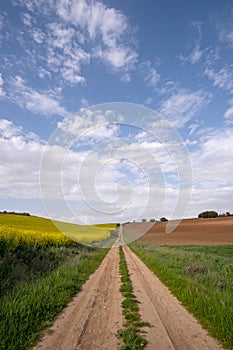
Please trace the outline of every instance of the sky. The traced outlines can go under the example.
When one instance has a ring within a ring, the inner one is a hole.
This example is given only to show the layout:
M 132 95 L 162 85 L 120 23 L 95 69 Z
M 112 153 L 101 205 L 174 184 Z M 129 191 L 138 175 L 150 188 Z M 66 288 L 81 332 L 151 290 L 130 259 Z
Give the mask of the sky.
M 232 0 L 217 1 L 149 0 L 100 1 L 94 0 L 5 0 L 0 3 L 0 210 L 17 211 L 84 224 L 111 221 L 118 222 L 165 217 L 172 218 L 195 217 L 203 210 L 215 210 L 220 213 L 233 210 L 233 7 Z

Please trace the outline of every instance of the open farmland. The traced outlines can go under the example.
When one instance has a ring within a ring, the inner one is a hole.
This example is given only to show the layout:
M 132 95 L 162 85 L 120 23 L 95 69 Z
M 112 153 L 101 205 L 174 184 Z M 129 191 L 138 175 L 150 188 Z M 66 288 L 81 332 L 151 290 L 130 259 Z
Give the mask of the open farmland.
M 112 249 L 97 249 L 82 245 L 61 234 L 65 241 L 53 238 L 59 233 L 46 219 L 31 217 L 31 221 L 35 224 L 33 230 L 29 218 L 9 216 L 8 225 L 3 225 L 27 232 L 30 239 L 11 240 L 2 230 L 0 271 L 3 284 L 0 301 L 0 314 L 4 315 L 0 322 L 0 348 L 10 350 L 26 350 L 35 345 L 34 350 L 72 350 L 79 349 L 114 350 L 121 349 L 150 350 L 159 349 L 163 350 L 188 349 L 195 350 L 222 349 L 221 343 L 232 350 L 232 245 L 207 246 L 201 245 L 183 246 L 161 246 L 138 241 L 126 247 L 124 238 L 140 237 L 140 227 L 144 233 L 150 224 L 120 225 L 117 239 L 110 235 L 111 240 L 116 239 Z M 95 225 L 95 229 L 112 230 L 115 224 Z M 46 231 L 48 236 L 44 240 L 36 242 L 36 237 L 42 236 Z M 21 227 L 14 225 L 17 220 L 22 223 Z M 36 345 L 39 333 L 42 337 Z M 75 228 L 63 223 L 66 228 Z M 30 236 L 30 231 L 34 231 L 34 235 Z M 220 342 L 210 336 L 206 330 Z
M 138 237 L 140 241 L 162 245 L 212 245 L 233 244 L 233 217 L 224 217 L 226 218 L 206 219 L 184 219 L 176 229 L 172 232 L 167 234 L 165 230 L 167 223 L 163 222 L 156 223 L 150 228 L 151 223 L 145 224 L 138 223 L 125 225 L 124 229 L 127 236 L 127 232 L 140 231 L 140 225 L 148 225 L 148 231 L 142 237 Z
M 54 222 L 48 219 L 32 216 L 1 214 L 0 217 L 0 240 L 7 240 L 16 245 L 20 242 L 24 241 L 28 243 L 35 243 L 41 246 L 48 246 L 53 245 L 57 246 L 72 245 L 73 240 L 85 244 L 91 244 L 92 242 L 96 242 L 108 239 L 110 236 L 110 230 L 115 230 L 115 224 L 95 225 L 82 226 L 63 222 L 55 221 Z
M 70 237 L 74 237 L 78 242 L 73 240 L 62 234 L 54 224 L 49 220 L 37 217 L 0 214 L 0 314 L 5 316 L 0 318 L 0 349 L 14 350 L 26 349 L 32 344 L 40 331 L 44 329 L 59 312 L 69 301 L 72 296 L 80 290 L 81 286 L 95 270 L 107 253 L 108 249 L 95 249 L 81 244 L 100 240 L 104 240 L 110 236 L 110 228 L 115 228 L 111 224 L 98 227 L 90 226 L 83 226 L 61 223 L 63 230 Z

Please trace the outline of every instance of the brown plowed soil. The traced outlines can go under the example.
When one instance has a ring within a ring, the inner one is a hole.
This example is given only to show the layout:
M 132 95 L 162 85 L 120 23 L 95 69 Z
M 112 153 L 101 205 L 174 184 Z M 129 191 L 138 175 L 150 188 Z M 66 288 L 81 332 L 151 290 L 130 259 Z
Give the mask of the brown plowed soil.
M 224 349 L 200 326 L 196 320 L 180 303 L 161 282 L 146 266 L 127 246 L 124 246 L 124 251 L 135 295 L 138 301 L 140 302 L 139 307 L 142 320 L 151 324 L 151 327 L 145 327 L 146 335 L 148 342 L 146 349 L 151 350 L 214 350 Z
M 117 349 L 119 346 L 119 341 L 116 336 L 117 330 L 122 328 L 123 320 L 121 307 L 122 297 L 119 291 L 120 286 L 119 265 L 119 248 L 112 248 L 103 261 L 101 265 L 83 286 L 82 290 L 57 318 L 52 327 L 45 333 L 41 342 L 32 349 L 37 350 L 106 350 Z
M 229 244 L 233 244 L 233 217 L 224 217 L 226 218 L 206 219 L 184 219 L 174 231 L 170 233 L 166 233 L 166 222 L 155 223 L 151 229 L 148 225 L 148 231 L 138 240 L 161 245 L 208 245 Z M 137 231 L 141 224 L 135 224 L 129 224 L 124 226 L 124 231 L 132 231 L 134 226 Z

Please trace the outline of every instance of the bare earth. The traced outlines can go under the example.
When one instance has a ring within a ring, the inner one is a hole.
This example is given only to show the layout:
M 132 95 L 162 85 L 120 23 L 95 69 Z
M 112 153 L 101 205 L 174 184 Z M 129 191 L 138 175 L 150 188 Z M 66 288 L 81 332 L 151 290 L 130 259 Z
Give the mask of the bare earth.
M 151 223 L 145 224 L 130 224 L 125 226 L 124 230 L 131 232 L 133 230 L 140 230 L 140 226 L 148 225 L 148 230 L 139 240 L 160 245 L 210 245 L 229 244 L 233 244 L 233 217 L 224 217 L 226 218 L 206 219 L 184 219 L 180 224 L 174 231 L 170 233 L 166 233 L 166 222 L 162 222 L 156 223 L 150 228 Z
M 119 265 L 119 252 L 118 248 L 112 248 L 103 261 L 101 265 L 83 286 L 82 291 L 77 294 L 72 301 L 58 317 L 51 328 L 45 334 L 41 342 L 32 349 L 37 350 L 72 350 L 76 349 L 89 350 L 104 350 L 117 349 L 119 346 L 119 341 L 116 336 L 117 330 L 122 328 L 123 323 L 121 305 L 122 297 L 119 291 L 120 286 Z

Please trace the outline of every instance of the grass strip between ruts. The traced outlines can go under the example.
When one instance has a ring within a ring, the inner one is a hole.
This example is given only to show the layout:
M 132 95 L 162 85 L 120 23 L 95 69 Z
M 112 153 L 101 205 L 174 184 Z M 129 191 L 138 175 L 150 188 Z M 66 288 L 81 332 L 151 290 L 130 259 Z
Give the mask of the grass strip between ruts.
M 123 350 L 140 350 L 144 349 L 148 341 L 143 337 L 141 328 L 146 326 L 150 326 L 147 322 L 142 322 L 139 313 L 138 302 L 134 294 L 130 278 L 126 261 L 122 247 L 120 247 L 120 268 L 121 280 L 122 284 L 120 290 L 124 298 L 122 302 L 123 313 L 124 319 L 125 317 L 124 329 L 118 331 L 118 337 L 122 340 L 123 344 L 120 349 Z

